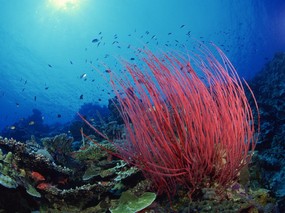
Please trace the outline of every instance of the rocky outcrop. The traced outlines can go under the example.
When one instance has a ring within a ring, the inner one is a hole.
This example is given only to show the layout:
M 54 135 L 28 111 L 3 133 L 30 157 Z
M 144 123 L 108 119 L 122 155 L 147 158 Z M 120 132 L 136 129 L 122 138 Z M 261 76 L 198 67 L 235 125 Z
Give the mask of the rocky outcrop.
M 258 152 L 255 159 L 255 163 L 257 163 L 259 170 L 258 174 L 260 175 L 260 184 L 269 189 L 278 197 L 285 197 L 285 122 L 285 53 L 277 53 L 274 57 L 252 81 L 250 85 L 255 95 L 259 108 L 261 123 L 259 141 L 256 148 Z

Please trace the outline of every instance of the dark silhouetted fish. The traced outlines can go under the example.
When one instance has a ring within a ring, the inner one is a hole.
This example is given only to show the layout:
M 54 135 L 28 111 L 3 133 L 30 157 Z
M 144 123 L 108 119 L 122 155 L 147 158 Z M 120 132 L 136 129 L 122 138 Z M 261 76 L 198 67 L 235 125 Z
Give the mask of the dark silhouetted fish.
M 87 77 L 87 74 L 85 73 L 81 75 L 80 78 L 82 79 Z
M 96 38 L 92 40 L 92 43 L 96 43 L 100 40 Z

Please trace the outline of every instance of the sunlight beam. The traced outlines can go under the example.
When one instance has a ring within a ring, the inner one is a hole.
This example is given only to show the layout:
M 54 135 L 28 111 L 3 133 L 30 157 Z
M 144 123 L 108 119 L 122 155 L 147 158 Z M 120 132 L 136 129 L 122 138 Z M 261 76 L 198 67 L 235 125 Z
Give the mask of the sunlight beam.
M 60 10 L 73 10 L 79 7 L 79 0 L 49 0 L 50 5 L 52 5 L 55 9 Z

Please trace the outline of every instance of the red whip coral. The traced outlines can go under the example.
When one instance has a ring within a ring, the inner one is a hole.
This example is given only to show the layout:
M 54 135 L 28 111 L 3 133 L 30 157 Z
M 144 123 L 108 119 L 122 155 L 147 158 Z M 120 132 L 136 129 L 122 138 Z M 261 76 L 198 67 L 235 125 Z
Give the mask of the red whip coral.
M 187 187 L 191 193 L 197 189 L 214 186 L 222 188 L 230 185 L 237 177 L 242 167 L 246 165 L 250 159 L 249 151 L 253 151 L 256 143 L 253 114 L 245 93 L 243 85 L 234 68 L 228 59 L 220 49 L 216 48 L 221 59 L 220 63 L 209 50 L 202 46 L 199 53 L 187 58 L 182 56 L 165 53 L 160 58 L 149 51 L 145 51 L 142 60 L 144 67 L 140 68 L 136 65 L 125 62 L 125 67 L 131 77 L 120 78 L 111 76 L 111 82 L 117 94 L 119 104 L 118 108 L 126 126 L 126 143 L 118 147 L 120 157 L 142 170 L 145 176 L 151 180 L 159 192 L 174 193 L 178 185 Z

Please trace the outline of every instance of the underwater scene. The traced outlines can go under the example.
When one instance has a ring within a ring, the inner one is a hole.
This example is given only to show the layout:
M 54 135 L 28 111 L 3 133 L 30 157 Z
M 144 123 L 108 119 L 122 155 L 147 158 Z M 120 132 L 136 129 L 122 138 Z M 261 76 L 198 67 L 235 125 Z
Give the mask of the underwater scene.
M 115 213 L 285 213 L 285 0 L 68 0 L 0 0 L 0 204 L 0 213 L 18 212 Z

